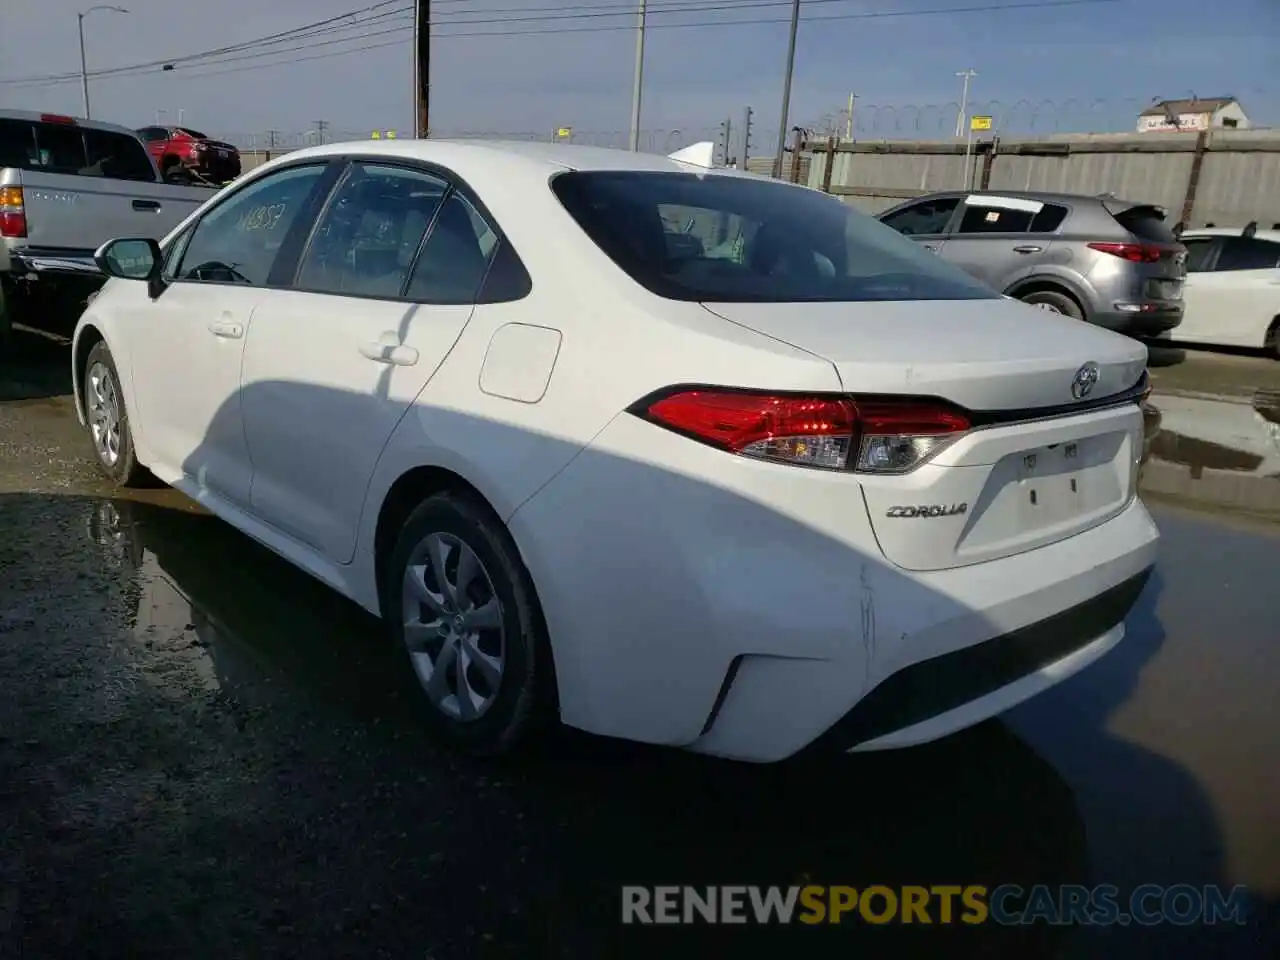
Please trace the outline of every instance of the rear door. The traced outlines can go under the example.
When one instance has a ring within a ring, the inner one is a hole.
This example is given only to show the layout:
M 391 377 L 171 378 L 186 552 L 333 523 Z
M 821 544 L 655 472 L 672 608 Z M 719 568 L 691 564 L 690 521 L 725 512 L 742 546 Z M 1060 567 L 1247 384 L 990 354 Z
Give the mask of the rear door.
M 941 254 L 947 239 L 947 228 L 961 200 L 959 196 L 942 195 L 929 197 L 901 207 L 880 217 L 881 221 L 935 254 Z
M 949 234 L 943 257 L 998 291 L 1004 291 L 1020 280 L 1035 273 L 1038 267 L 1048 260 L 1055 232 L 1069 212 L 1065 206 L 1027 198 L 974 194 L 966 197 Z
M 255 312 L 244 359 L 242 396 L 246 437 L 254 467 L 251 507 L 255 515 L 337 562 L 348 562 L 354 553 L 356 528 L 373 468 L 395 426 L 449 353 L 474 311 L 474 301 L 498 238 L 469 201 L 440 177 L 422 170 L 370 162 L 353 162 L 330 199 L 300 260 L 292 288 L 267 291 Z
M 1144 298 L 1161 301 L 1181 301 L 1187 272 L 1187 260 L 1186 249 L 1177 238 L 1162 209 L 1148 204 L 1134 204 L 1104 199 L 1103 206 L 1120 225 L 1140 243 L 1159 252 L 1158 258 L 1153 261 L 1134 262 L 1133 266 L 1142 283 L 1140 293 Z

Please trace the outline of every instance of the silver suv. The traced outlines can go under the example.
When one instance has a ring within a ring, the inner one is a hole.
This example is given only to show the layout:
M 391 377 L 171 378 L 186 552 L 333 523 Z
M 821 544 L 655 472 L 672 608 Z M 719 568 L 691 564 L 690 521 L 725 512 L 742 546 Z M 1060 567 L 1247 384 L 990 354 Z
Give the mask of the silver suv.
M 1118 200 L 1108 195 L 1096 197 L 1046 193 L 981 191 L 930 194 L 893 207 L 879 215 L 880 220 L 1010 297 L 1134 336 L 1150 337 L 1177 326 L 1182 321 L 1186 250 L 1165 220 L 1165 211 L 1153 205 Z

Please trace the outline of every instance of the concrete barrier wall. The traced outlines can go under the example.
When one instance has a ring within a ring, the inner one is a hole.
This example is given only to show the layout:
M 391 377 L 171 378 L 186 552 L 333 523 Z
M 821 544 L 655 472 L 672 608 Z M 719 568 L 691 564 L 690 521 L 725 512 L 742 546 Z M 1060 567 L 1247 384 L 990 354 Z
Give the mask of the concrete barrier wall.
M 1110 192 L 1123 199 L 1155 203 L 1167 209 L 1173 222 L 1185 218 L 1188 225 L 1242 226 L 1253 219 L 1266 228 L 1280 221 L 1280 130 L 1217 130 L 1201 135 L 1182 133 L 1057 135 L 1041 139 L 994 139 L 975 143 L 966 162 L 964 141 L 828 141 L 807 144 L 809 185 L 830 190 L 863 211 L 875 214 L 908 198 L 940 190 L 977 189 L 1050 191 L 1093 195 Z

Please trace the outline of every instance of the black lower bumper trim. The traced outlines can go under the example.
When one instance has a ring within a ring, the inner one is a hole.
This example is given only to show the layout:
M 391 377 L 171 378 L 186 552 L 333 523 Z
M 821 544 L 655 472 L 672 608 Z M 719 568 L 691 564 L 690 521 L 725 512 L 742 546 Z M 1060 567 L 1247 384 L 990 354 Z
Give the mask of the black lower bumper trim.
M 859 702 L 818 742 L 843 750 L 935 717 L 1002 688 L 1080 649 L 1122 622 L 1137 600 L 1151 574 L 1150 568 L 1085 602 L 1046 619 L 985 642 L 908 666 L 886 678 Z

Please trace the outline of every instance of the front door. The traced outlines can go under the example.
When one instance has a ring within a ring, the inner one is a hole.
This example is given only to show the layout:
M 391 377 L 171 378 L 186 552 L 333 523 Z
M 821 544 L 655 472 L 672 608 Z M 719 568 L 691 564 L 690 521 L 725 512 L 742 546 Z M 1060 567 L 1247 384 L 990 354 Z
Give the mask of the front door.
M 252 472 L 244 433 L 240 393 L 241 369 L 247 336 L 277 255 L 296 217 L 324 172 L 322 165 L 284 169 L 231 194 L 188 229 L 169 252 L 169 285 L 155 300 L 150 299 L 143 284 L 135 284 L 140 303 L 127 322 L 139 325 L 131 340 L 141 345 L 133 353 L 133 382 L 142 431 L 155 470 L 167 479 L 187 478 L 205 492 L 246 508 L 249 503 Z
M 393 430 L 453 347 L 469 319 L 497 237 L 471 205 L 442 179 L 412 168 L 355 161 L 335 191 L 302 258 L 292 289 L 269 291 L 256 312 L 245 355 L 243 401 L 245 431 L 255 469 L 251 507 L 256 516 L 338 562 L 347 563 L 354 553 L 356 532 L 370 477 Z

